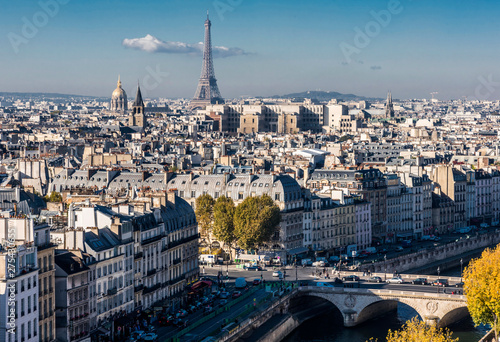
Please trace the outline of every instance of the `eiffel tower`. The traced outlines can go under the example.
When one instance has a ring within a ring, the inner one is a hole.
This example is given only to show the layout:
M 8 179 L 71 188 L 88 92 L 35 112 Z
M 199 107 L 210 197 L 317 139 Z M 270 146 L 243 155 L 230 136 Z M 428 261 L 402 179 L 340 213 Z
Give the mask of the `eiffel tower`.
M 201 75 L 195 95 L 190 104 L 190 108 L 192 109 L 205 107 L 210 104 L 224 103 L 224 100 L 221 95 L 217 85 L 214 71 L 212 54 L 211 35 L 211 24 L 207 11 L 207 18 L 205 22 L 205 35 L 204 42 L 203 61 Z

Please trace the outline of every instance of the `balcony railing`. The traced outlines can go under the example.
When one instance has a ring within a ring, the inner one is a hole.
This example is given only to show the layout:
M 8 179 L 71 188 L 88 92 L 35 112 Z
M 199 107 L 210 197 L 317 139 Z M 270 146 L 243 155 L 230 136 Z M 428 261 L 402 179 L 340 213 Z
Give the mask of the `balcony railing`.
M 134 287 L 134 292 L 138 292 L 144 289 L 144 285 L 142 284 Z
M 171 242 L 168 244 L 168 248 L 173 248 L 182 244 L 186 243 L 199 239 L 199 234 L 196 234 L 191 236 L 175 241 Z
M 148 287 L 144 288 L 143 293 L 143 294 L 147 294 L 152 292 L 160 288 L 161 288 L 161 283 L 157 283 L 157 284 L 151 287 Z
M 111 289 L 108 289 L 107 291 L 107 295 L 115 295 L 117 292 L 117 288 L 115 287 Z
M 180 263 L 181 262 L 181 258 L 177 258 L 173 260 L 173 265 L 176 265 Z
M 134 258 L 134 259 L 138 259 L 143 257 L 143 252 L 137 252 L 139 253 L 135 253 Z
M 147 276 L 150 276 L 156 274 L 156 269 L 152 269 L 147 272 Z
M 178 277 L 170 280 L 169 283 L 169 285 L 172 285 L 177 283 L 183 280 L 184 280 L 185 276 L 183 275 L 182 275 Z
M 160 234 L 158 235 L 141 241 L 142 246 L 143 245 L 155 242 L 161 240 L 164 236 L 164 234 Z

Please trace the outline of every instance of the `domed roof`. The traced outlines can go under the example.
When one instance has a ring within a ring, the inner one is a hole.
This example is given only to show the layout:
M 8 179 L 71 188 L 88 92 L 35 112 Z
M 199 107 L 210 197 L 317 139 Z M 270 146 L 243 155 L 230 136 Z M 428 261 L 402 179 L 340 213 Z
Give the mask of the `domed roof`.
M 127 97 L 126 93 L 123 89 L 121 85 L 120 76 L 117 83 L 117 88 L 113 91 L 112 95 L 112 99 L 118 99 L 125 98 Z

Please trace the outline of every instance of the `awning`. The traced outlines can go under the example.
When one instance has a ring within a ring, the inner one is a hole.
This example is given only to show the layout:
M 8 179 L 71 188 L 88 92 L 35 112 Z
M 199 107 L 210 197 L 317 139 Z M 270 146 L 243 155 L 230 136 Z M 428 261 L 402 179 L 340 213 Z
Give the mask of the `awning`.
M 296 248 L 291 249 L 286 253 L 289 255 L 294 255 L 304 253 L 309 251 L 310 250 L 306 247 L 298 247 Z

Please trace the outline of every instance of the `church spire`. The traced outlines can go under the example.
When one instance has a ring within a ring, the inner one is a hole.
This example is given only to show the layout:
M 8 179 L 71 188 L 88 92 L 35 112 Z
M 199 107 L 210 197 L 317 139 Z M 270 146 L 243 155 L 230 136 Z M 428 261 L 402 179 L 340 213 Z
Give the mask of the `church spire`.
M 144 103 L 143 101 L 141 92 L 139 83 L 138 81 L 137 90 L 137 91 L 135 99 L 133 106 L 139 106 L 144 107 Z

